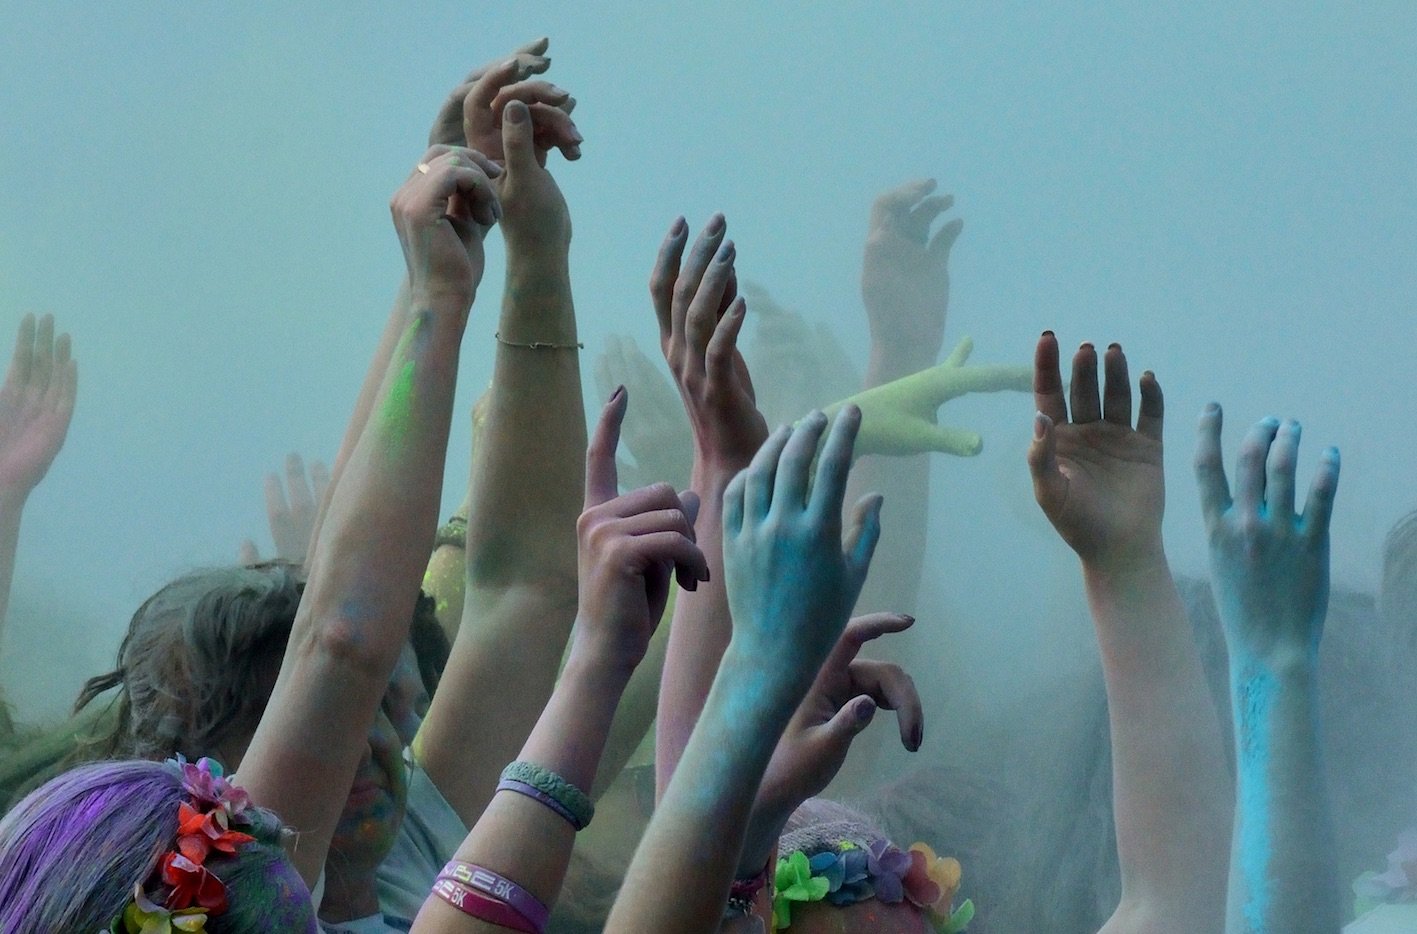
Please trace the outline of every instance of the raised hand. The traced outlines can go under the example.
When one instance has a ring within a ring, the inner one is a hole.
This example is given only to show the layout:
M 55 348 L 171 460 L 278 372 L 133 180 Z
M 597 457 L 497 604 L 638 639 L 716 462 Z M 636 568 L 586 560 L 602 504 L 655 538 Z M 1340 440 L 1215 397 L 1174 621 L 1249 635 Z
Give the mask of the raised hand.
M 280 476 L 275 473 L 267 474 L 264 487 L 267 516 L 278 559 L 299 564 L 305 561 L 319 509 L 330 484 L 329 468 L 318 460 L 311 464 L 308 473 L 300 455 L 292 452 L 286 457 L 284 488 Z
M 1250 429 L 1240 447 L 1233 496 L 1224 471 L 1220 438 L 1223 412 L 1212 403 L 1200 418 L 1196 470 L 1210 547 L 1212 574 L 1234 666 L 1240 659 L 1265 663 L 1315 660 L 1327 608 L 1329 588 L 1329 525 L 1341 465 L 1336 447 L 1323 451 L 1302 512 L 1296 511 L 1295 476 L 1301 431 L 1298 421 L 1265 418 Z
M 674 221 L 662 245 L 649 285 L 660 329 L 661 346 L 688 413 L 696 450 L 696 464 L 715 470 L 733 472 L 748 464 L 766 436 L 766 423 L 756 406 L 752 380 L 736 343 L 746 312 L 746 303 L 737 293 L 735 243 L 725 240 L 726 222 L 721 214 L 713 216 L 684 259 L 689 227 L 682 217 Z
M 699 502 L 691 492 L 679 495 L 666 483 L 618 495 L 615 454 L 628 402 L 628 395 L 622 387 L 608 401 L 587 450 L 585 510 L 578 523 L 580 589 L 578 639 L 594 639 L 618 660 L 633 668 L 643 656 L 651 637 L 663 614 L 673 580 L 689 591 L 708 578 L 708 566 L 694 539 L 693 525 Z
M 55 338 L 53 316 L 45 315 L 36 322 L 34 315 L 27 315 L 21 322 L 11 364 L 0 392 L 0 494 L 24 498 L 35 488 L 47 472 L 64 443 L 75 404 L 77 381 L 77 365 L 70 355 L 71 340 L 67 333 Z
M 450 96 L 434 125 L 439 142 L 473 148 L 498 161 L 503 160 L 501 125 L 506 105 L 515 100 L 526 104 L 532 117 L 538 162 L 544 166 L 548 150 L 557 147 L 568 161 L 578 159 L 583 138 L 570 115 L 576 103 L 568 92 L 547 81 L 531 79 L 549 69 L 550 59 L 544 55 L 550 40 L 543 39 L 523 47 L 516 55 L 473 72 Z M 454 129 L 450 111 L 454 98 L 461 93 L 461 125 Z
M 464 105 L 473 86 L 493 68 L 509 64 L 509 60 L 504 58 L 476 67 L 450 92 L 437 113 L 429 133 L 429 145 L 468 146 L 464 128 Z M 523 81 L 537 74 L 542 74 L 549 69 L 552 60 L 544 54 L 549 47 L 549 38 L 542 37 L 518 48 L 509 59 L 514 66 L 514 80 Z
M 1065 400 L 1056 338 L 1050 330 L 1039 339 L 1035 357 L 1034 390 L 1037 412 L 1029 461 L 1037 502 L 1067 544 L 1086 561 L 1130 560 L 1160 553 L 1164 492 L 1162 447 L 1163 395 L 1152 372 L 1142 374 L 1135 428 L 1127 361 L 1120 345 L 1112 344 L 1105 353 L 1105 391 L 1099 391 L 1098 360 L 1094 346 L 1085 342 L 1074 356 L 1070 400 Z
M 495 182 L 504 211 L 501 228 L 510 252 L 539 255 L 545 252 L 562 260 L 568 250 L 572 232 L 569 209 L 557 184 L 545 167 L 545 151 L 535 139 L 533 113 L 521 99 L 508 100 L 499 114 L 502 118 L 498 129 L 500 156 L 507 171 Z
M 693 451 L 693 441 L 682 405 L 672 385 L 660 373 L 631 337 L 611 336 L 605 351 L 598 356 L 594 374 L 597 391 L 602 397 L 609 397 L 617 386 L 624 385 L 636 401 L 634 410 L 627 413 L 621 437 L 635 462 L 617 461 L 617 469 L 621 484 L 631 489 L 667 481 L 681 488 L 689 482 Z
M 910 751 L 918 750 L 923 739 L 923 709 L 912 678 L 898 665 L 856 657 L 865 644 L 887 634 L 903 632 L 915 623 L 913 616 L 879 613 L 852 619 L 825 662 L 778 743 L 760 786 L 740 865 L 740 876 L 761 869 L 776 843 L 786 820 L 802 802 L 823 792 L 841 768 L 855 739 L 872 721 L 879 708 L 896 711 L 901 742 Z
M 928 179 L 905 184 L 880 195 L 872 206 L 869 232 L 864 249 L 861 290 L 876 351 L 923 366 L 934 362 L 942 346 L 948 306 L 950 282 L 948 264 L 951 250 L 964 225 L 958 218 L 950 221 L 931 234 L 931 226 L 939 215 L 954 205 L 952 195 L 934 195 L 936 180 Z
M 857 457 L 872 454 L 903 456 L 931 452 L 939 452 L 963 456 L 975 456 L 982 450 L 983 439 L 975 432 L 937 424 L 937 409 L 952 399 L 975 392 L 1025 391 L 1031 382 L 1031 372 L 1028 367 L 1001 365 L 965 366 L 966 361 L 973 350 L 973 341 L 965 337 L 945 361 L 931 368 L 861 392 L 826 408 L 829 416 L 849 405 L 859 408 L 862 415 L 861 431 L 856 446 Z
M 861 412 L 848 405 L 834 422 L 821 451 L 814 483 L 811 467 L 827 423 L 826 415 L 814 411 L 795 428 L 780 428 L 767 439 L 748 468 L 731 481 L 724 495 L 724 560 L 735 640 L 775 669 L 788 684 L 800 678 L 796 691 L 799 697 L 816 676 L 832 646 L 837 642 L 862 586 L 879 536 L 880 495 L 871 493 L 857 503 L 843 544 L 842 507 L 855 439 L 861 424 Z
M 825 401 L 849 396 L 861 387 L 861 374 L 827 324 L 810 325 L 802 314 L 779 303 L 762 286 L 744 281 L 741 289 L 752 306 L 756 326 L 748 359 L 752 370 L 761 376 L 756 386 L 758 405 L 770 423 L 792 422 Z
M 488 178 L 502 175 L 502 169 L 477 152 L 464 148 L 435 146 L 429 149 L 412 174 L 391 199 L 391 211 L 407 265 L 410 291 L 416 306 L 445 298 L 467 308 L 473 301 L 485 267 L 483 240 L 487 231 L 501 215 L 501 208 Z

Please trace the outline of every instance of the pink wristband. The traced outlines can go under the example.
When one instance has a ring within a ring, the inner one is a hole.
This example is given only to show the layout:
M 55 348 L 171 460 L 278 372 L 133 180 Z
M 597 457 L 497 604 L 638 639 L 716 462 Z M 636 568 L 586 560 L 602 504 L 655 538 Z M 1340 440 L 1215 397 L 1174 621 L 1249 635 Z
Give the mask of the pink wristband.
M 509 905 L 487 896 L 451 879 L 441 878 L 433 886 L 432 893 L 453 907 L 472 917 L 528 934 L 540 934 L 539 930 Z
M 536 897 L 514 882 L 495 872 L 474 864 L 453 860 L 444 866 L 438 878 L 451 880 L 485 894 L 509 905 L 536 928 L 538 932 L 544 930 L 549 918 L 549 909 Z

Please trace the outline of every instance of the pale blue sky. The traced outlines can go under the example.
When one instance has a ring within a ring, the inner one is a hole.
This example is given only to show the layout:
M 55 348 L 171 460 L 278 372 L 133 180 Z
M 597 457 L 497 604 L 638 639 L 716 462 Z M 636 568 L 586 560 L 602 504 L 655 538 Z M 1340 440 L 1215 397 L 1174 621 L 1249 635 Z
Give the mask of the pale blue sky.
M 914 176 L 937 175 L 967 223 L 955 254 L 950 336 L 973 335 L 978 360 L 1026 362 L 1038 330 L 1053 326 L 1064 342 L 1121 340 L 1136 366 L 1156 369 L 1168 394 L 1171 494 L 1167 532 L 1179 566 L 1199 571 L 1204 556 L 1189 469 L 1194 414 L 1212 397 L 1226 403 L 1230 448 L 1245 425 L 1270 412 L 1304 420 L 1306 465 L 1330 442 L 1345 453 L 1334 553 L 1340 579 L 1370 586 L 1387 524 L 1417 503 L 1410 358 L 1417 340 L 1417 5 L 1404 2 L 1203 3 L 275 4 L 0 4 L 0 340 L 27 310 L 52 311 L 73 335 L 81 366 L 80 402 L 68 446 L 27 513 L 17 587 L 18 611 L 0 668 L 7 681 L 63 660 L 66 675 L 43 693 L 64 695 L 108 658 L 135 604 L 178 570 L 231 557 L 241 537 L 264 534 L 260 479 L 290 449 L 331 456 L 402 268 L 386 203 L 422 150 L 428 122 L 445 93 L 467 69 L 542 33 L 552 37 L 553 79 L 577 95 L 586 158 L 557 170 L 575 215 L 574 280 L 588 346 L 597 351 L 611 332 L 653 334 L 644 285 L 660 234 L 678 212 L 699 225 L 716 208 L 727 212 L 742 272 L 860 346 L 865 330 L 855 287 L 867 208 L 874 192 Z M 992 638 L 1045 665 L 1038 633 L 1007 622 L 1038 617 L 1056 593 L 1073 593 L 1071 560 L 1035 517 L 1022 460 L 1032 406 L 1023 396 L 959 402 L 944 417 L 985 430 L 987 450 L 978 461 L 939 463 L 932 571 L 952 618 L 991 617 Z M 500 274 L 495 255 L 469 332 L 461 401 L 469 405 L 486 379 Z M 448 506 L 461 497 L 467 426 L 459 419 L 449 469 Z M 41 630 L 35 606 L 59 611 L 65 637 Z M 21 680 L 14 690 L 31 703 L 41 691 Z

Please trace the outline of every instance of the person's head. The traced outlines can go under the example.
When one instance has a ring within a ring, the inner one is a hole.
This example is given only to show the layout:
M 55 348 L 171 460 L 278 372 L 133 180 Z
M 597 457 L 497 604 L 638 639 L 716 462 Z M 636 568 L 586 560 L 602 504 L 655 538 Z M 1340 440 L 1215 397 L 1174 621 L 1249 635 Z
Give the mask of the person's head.
M 23 799 L 0 823 L 0 929 L 10 934 L 50 934 L 57 931 L 104 932 L 134 899 L 136 887 L 158 906 L 166 903 L 173 890 L 164 883 L 160 865 L 178 847 L 179 807 L 199 803 L 177 764 L 129 760 L 85 764 L 60 775 Z M 210 934 L 316 930 L 310 894 L 282 848 L 284 829 L 272 813 L 247 805 L 234 827 L 255 839 L 235 845 L 233 854 L 211 849 L 202 865 L 225 887 L 226 909 L 209 917 L 205 929 Z
M 119 687 L 117 726 L 95 750 L 100 755 L 160 759 L 179 754 L 192 758 L 210 756 L 238 768 L 274 688 L 305 585 L 301 569 L 284 561 L 198 570 L 177 578 L 148 599 L 133 616 L 114 671 L 89 681 L 79 699 L 80 708 L 111 687 Z M 390 680 L 390 688 L 369 732 L 368 749 L 357 771 L 347 806 L 331 846 L 332 859 L 347 868 L 376 866 L 392 843 L 403 813 L 406 788 L 402 752 L 420 721 L 447 655 L 447 645 L 432 611 L 432 601 L 421 596 L 413 620 L 413 636 Z
M 779 841 L 779 858 L 788 860 L 787 871 L 825 877 L 831 887 L 824 901 L 791 902 L 787 930 L 794 934 L 928 934 L 935 928 L 924 905 L 932 904 L 943 914 L 948 914 L 955 889 L 944 890 L 932 882 L 928 865 L 933 853 L 915 846 L 907 850 L 892 843 L 881 827 L 865 814 L 829 799 L 813 798 L 803 803 L 790 818 Z

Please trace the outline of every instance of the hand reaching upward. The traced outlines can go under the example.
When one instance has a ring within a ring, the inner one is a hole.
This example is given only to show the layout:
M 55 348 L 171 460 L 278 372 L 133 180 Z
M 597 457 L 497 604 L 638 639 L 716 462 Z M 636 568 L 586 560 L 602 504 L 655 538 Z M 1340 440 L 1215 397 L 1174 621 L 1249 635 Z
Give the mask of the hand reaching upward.
M 37 321 L 33 315 L 27 315 L 21 322 L 11 365 L 0 393 L 0 493 L 26 497 L 44 477 L 65 441 L 74 408 L 77 383 L 77 365 L 70 355 L 71 340 L 68 334 L 54 335 L 54 318 L 47 314 Z

